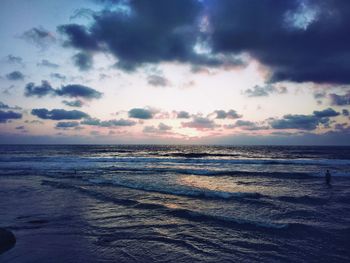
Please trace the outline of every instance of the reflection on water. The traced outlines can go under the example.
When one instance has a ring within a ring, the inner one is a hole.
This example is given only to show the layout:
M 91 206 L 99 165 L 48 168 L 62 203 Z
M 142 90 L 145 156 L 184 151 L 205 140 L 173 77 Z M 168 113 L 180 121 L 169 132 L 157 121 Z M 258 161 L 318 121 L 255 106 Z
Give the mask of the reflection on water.
M 350 212 L 350 148 L 296 147 L 152 146 L 0 146 L 0 225 L 10 227 L 19 237 L 16 247 L 0 258 L 2 262 L 87 262 L 302 262 L 349 262 Z M 333 175 L 332 188 L 326 187 L 322 172 L 329 168 Z M 41 249 L 33 249 L 34 244 L 39 244 Z

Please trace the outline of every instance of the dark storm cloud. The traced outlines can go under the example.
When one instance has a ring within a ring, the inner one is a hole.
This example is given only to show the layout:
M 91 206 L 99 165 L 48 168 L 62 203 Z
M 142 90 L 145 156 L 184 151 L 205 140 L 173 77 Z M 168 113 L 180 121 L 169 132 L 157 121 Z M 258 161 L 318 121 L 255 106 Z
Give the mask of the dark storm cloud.
M 81 124 L 86 125 L 96 126 L 105 127 L 131 126 L 137 125 L 135 121 L 122 119 L 117 120 L 113 119 L 114 120 L 101 121 L 100 119 L 94 118 L 90 118 L 81 122 Z
M 232 119 L 237 119 L 242 117 L 242 115 L 238 114 L 236 111 L 231 109 L 232 110 L 227 111 L 221 110 L 217 110 L 213 113 L 216 114 L 216 119 L 227 119 L 225 118 Z
M 196 116 L 198 117 L 194 117 L 192 121 L 182 123 L 182 127 L 189 128 L 194 128 L 198 130 L 206 130 L 213 129 L 219 125 L 216 125 L 214 121 L 209 119 L 209 118 L 202 117 Z
M 147 0 L 143 1 L 128 1 L 130 14 L 119 10 L 113 10 L 113 8 L 107 8 L 93 15 L 93 23 L 89 27 L 73 24 L 59 26 L 59 31 L 68 37 L 64 45 L 74 47 L 83 51 L 102 51 L 106 50 L 112 53 L 118 60 L 116 66 L 127 71 L 134 71 L 137 67 L 146 63 L 171 62 L 179 62 L 215 66 L 220 65 L 224 62 L 220 59 L 195 53 L 193 48 L 201 36 L 201 32 L 198 29 L 198 20 L 203 10 L 203 4 L 195 0 L 172 0 L 168 1 L 158 0 Z M 236 60 L 225 59 L 225 63 L 230 63 L 237 64 Z M 118 5 L 120 1 L 113 2 Z
M 162 87 L 169 86 L 170 84 L 169 80 L 162 76 L 158 75 L 149 75 L 147 79 L 148 84 L 149 84 L 156 87 Z
M 349 55 L 350 37 L 348 33 L 350 2 L 346 0 L 340 0 L 330 1 L 326 0 L 292 1 L 257 0 L 253 1 L 239 0 L 234 1 L 228 0 L 219 1 L 209 0 L 211 19 L 211 24 L 214 29 L 211 38 L 213 50 L 217 52 L 247 52 L 264 64 L 270 67 L 272 74 L 271 81 L 277 81 L 288 80 L 298 82 L 311 81 L 319 83 L 325 82 L 338 83 L 350 83 L 349 69 L 350 65 Z
M 91 54 L 84 52 L 80 52 L 76 54 L 72 57 L 75 66 L 76 66 L 82 71 L 86 71 L 91 69 L 93 65 L 93 60 Z
M 188 112 L 184 111 L 180 111 L 176 113 L 177 115 L 176 117 L 179 119 L 186 119 L 190 118 L 190 114 Z
M 202 1 L 188 0 L 147 0 L 143 1 L 122 1 L 128 5 L 131 13 L 117 11 L 107 7 L 104 11 L 94 13 L 91 25 L 87 27 L 72 24 L 59 27 L 59 30 L 68 37 L 66 44 L 84 51 L 94 51 L 107 50 L 118 58 L 118 66 L 127 70 L 132 70 L 145 63 L 169 62 L 174 61 L 191 63 L 195 65 L 220 65 L 224 61 L 214 58 L 218 55 L 223 55 L 227 58 L 233 54 L 247 53 L 271 69 L 271 81 L 286 81 L 301 82 L 310 81 L 318 83 L 350 83 L 350 49 L 350 36 L 348 28 L 350 21 L 350 2 L 346 0 L 277 1 L 273 0 L 206 0 Z M 203 44 L 207 43 L 211 49 L 210 54 L 198 54 L 194 52 L 193 48 L 199 41 Z M 207 16 L 209 22 L 208 29 L 199 26 L 203 13 Z M 111 5 L 120 5 L 121 1 L 107 1 Z
M 67 106 L 74 107 L 81 107 L 83 106 L 83 102 L 81 100 L 77 100 L 71 101 L 64 100 L 61 102 Z
M 346 94 L 342 95 L 334 94 L 335 93 L 329 94 L 329 95 L 331 102 L 332 105 L 342 106 L 346 105 L 350 105 L 350 92 L 349 90 Z
M 59 65 L 55 63 L 49 61 L 49 60 L 44 59 L 42 60 L 40 61 L 42 62 L 37 63 L 37 66 L 43 67 L 54 68 L 54 69 L 59 68 Z
M 13 81 L 24 80 L 25 77 L 23 73 L 19 71 L 14 71 L 12 72 L 7 74 L 6 77 L 9 80 Z
M 153 112 L 149 109 L 138 108 L 134 108 L 128 111 L 128 115 L 130 118 L 145 119 L 152 119 L 153 117 Z
M 22 114 L 20 113 L 15 112 L 11 111 L 6 111 L 0 110 L 0 123 L 5 123 L 9 121 L 9 120 L 16 119 L 20 119 L 22 118 Z
M 27 31 L 22 34 L 21 38 L 29 42 L 30 43 L 42 48 L 48 47 L 48 46 L 56 41 L 56 40 L 52 33 L 42 27 L 33 27 L 33 28 Z
M 79 127 L 80 123 L 76 121 L 73 121 L 69 122 L 58 122 L 55 127 L 58 129 L 66 129 Z
M 248 89 L 243 92 L 249 97 L 263 97 L 268 96 L 271 94 L 275 93 L 279 94 L 283 94 L 287 93 L 287 88 L 285 87 L 276 87 L 272 85 L 268 85 L 262 86 L 257 85 L 252 88 L 253 89 Z
M 41 109 L 32 109 L 31 114 L 38 117 L 39 118 L 43 119 L 60 120 L 78 120 L 89 117 L 89 115 L 81 111 L 74 110 L 70 111 L 69 111 L 62 109 L 54 109 L 50 111 L 49 110 L 44 108 L 39 108 Z
M 36 86 L 34 83 L 28 83 L 25 87 L 25 96 L 29 97 L 34 96 L 40 97 L 50 95 L 56 96 L 61 96 L 75 98 L 79 98 L 77 97 L 88 99 L 98 99 L 102 97 L 102 93 L 92 88 L 77 84 L 67 85 L 57 89 L 54 89 L 48 81 L 43 80 L 41 84 Z
M 321 118 L 326 117 L 334 117 L 340 115 L 340 113 L 335 111 L 334 109 L 330 108 L 320 111 L 314 111 L 314 116 Z
M 58 27 L 58 31 L 64 34 L 68 37 L 68 40 L 63 45 L 68 46 L 76 48 L 83 50 L 92 51 L 96 51 L 100 49 L 98 44 L 98 40 L 94 38 L 94 36 L 86 30 L 88 29 L 84 27 L 85 26 L 74 24 L 71 24 L 67 25 L 63 25 Z

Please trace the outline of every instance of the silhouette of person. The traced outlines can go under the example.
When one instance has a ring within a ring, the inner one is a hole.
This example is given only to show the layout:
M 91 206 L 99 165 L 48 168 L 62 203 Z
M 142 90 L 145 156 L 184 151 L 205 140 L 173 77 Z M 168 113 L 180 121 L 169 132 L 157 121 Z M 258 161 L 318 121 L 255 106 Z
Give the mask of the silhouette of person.
M 328 169 L 325 174 L 326 184 L 329 185 L 330 185 L 331 181 L 331 175 Z

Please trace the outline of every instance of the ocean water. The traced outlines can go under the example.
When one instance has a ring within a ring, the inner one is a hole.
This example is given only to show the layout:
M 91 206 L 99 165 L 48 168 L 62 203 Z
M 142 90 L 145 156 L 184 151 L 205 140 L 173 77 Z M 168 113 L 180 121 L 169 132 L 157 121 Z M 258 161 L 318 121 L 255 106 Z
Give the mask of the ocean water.
M 214 146 L 98 145 L 1 145 L 0 150 L 0 227 L 5 227 L 13 231 L 17 238 L 17 246 L 0 256 L 0 262 L 350 262 L 350 147 Z M 332 174 L 331 185 L 326 185 L 324 175 L 327 168 Z

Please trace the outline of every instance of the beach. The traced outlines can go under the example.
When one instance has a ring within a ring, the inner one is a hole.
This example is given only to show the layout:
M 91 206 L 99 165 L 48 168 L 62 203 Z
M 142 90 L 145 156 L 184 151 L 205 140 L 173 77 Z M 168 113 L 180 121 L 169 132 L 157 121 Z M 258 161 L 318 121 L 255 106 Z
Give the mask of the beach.
M 147 145 L 123 146 L 75 146 L 71 145 L 53 146 L 14 146 L 0 146 L 0 226 L 13 232 L 17 240 L 14 247 L 0 255 L 0 262 L 348 262 L 350 258 L 348 246 L 350 239 L 350 147 L 280 147 L 252 146 L 248 147 L 220 146 L 151 146 Z M 325 183 L 324 173 L 328 169 L 332 172 L 331 186 Z

